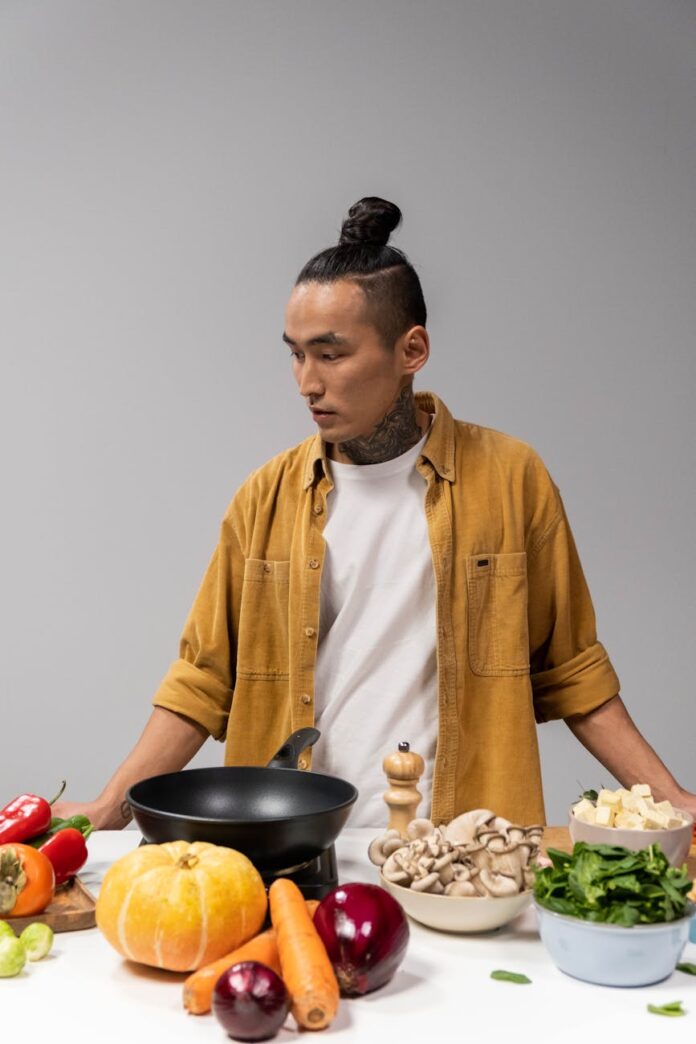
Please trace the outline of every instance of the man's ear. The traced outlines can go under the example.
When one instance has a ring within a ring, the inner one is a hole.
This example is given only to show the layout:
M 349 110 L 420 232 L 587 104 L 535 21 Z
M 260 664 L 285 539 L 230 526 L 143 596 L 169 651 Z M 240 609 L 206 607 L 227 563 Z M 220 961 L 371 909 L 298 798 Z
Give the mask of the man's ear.
M 430 350 L 429 336 L 424 327 L 419 325 L 411 328 L 398 340 L 397 346 L 402 364 L 404 375 L 413 375 L 423 367 L 429 358 Z

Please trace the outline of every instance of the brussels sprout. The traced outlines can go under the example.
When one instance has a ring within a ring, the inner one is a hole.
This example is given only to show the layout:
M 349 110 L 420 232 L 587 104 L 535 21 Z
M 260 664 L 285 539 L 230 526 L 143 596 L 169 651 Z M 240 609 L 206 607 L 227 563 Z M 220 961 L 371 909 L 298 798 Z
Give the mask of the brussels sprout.
M 13 937 L 3 934 L 0 938 L 0 977 L 11 977 L 19 974 L 25 966 L 26 960 L 26 955 L 24 947 L 19 938 Z
M 27 958 L 32 961 L 40 960 L 48 954 L 52 947 L 54 935 L 52 929 L 46 924 L 39 922 L 34 922 L 26 927 L 21 933 L 19 939 L 25 950 Z

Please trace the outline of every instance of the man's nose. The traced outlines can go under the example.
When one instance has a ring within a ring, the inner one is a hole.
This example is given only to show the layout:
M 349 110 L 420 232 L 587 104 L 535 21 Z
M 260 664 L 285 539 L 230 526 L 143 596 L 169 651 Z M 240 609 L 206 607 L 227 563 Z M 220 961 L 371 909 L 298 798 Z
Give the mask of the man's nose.
M 300 368 L 298 379 L 299 392 L 304 397 L 321 396 L 324 391 L 323 383 L 320 378 L 315 363 L 306 356 Z

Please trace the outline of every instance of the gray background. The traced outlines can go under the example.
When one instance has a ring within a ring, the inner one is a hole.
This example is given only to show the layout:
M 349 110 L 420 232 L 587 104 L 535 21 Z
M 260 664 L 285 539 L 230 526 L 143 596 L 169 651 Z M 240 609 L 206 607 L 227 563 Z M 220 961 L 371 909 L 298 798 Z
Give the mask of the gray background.
M 312 432 L 280 339 L 284 307 L 296 273 L 311 254 L 333 243 L 348 205 L 365 194 L 380 194 L 399 203 L 405 220 L 396 240 L 420 271 L 431 318 L 432 358 L 417 385 L 441 393 L 455 415 L 509 432 L 536 446 L 563 492 L 595 603 L 599 635 L 611 654 L 634 718 L 684 784 L 693 788 L 693 640 L 696 623 L 694 341 L 695 324 L 696 4 L 671 0 L 539 0 L 221 2 L 217 0 L 5 0 L 0 5 L 0 322 L 2 329 L 1 712 L 0 805 L 25 788 L 49 794 L 66 774 L 69 800 L 92 799 L 138 736 L 217 537 L 218 523 L 235 489 L 250 469 Z M 560 722 L 540 728 L 549 820 L 561 821 L 579 786 L 611 781 Z M 219 763 L 223 748 L 210 740 L 195 763 Z

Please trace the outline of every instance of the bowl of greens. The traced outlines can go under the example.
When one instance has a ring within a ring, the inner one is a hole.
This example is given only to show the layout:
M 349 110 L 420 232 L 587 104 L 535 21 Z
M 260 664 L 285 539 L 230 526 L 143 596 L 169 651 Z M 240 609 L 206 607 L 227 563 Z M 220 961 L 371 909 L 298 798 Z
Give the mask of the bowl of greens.
M 610 845 L 595 845 L 579 842 L 574 845 L 572 854 L 553 849 L 547 850 L 551 865 L 535 870 L 534 896 L 541 938 L 552 959 L 562 972 L 582 980 L 606 986 L 642 986 L 663 980 L 673 972 L 688 939 L 690 920 L 696 908 L 687 897 L 692 885 L 685 867 L 672 867 L 658 844 L 636 851 Z

